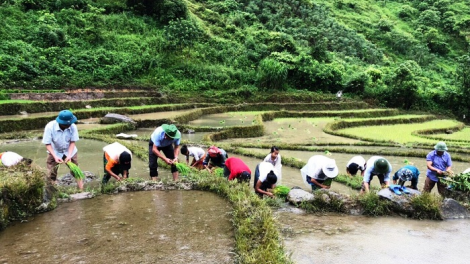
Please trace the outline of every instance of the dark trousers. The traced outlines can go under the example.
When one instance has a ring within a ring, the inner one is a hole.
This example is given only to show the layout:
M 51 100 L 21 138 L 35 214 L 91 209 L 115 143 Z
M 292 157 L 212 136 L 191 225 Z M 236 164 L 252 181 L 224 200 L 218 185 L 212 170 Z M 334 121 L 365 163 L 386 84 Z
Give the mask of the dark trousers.
M 106 158 L 104 154 L 103 155 L 104 173 L 102 181 L 102 184 L 105 184 L 110 180 L 111 176 L 106 169 L 107 163 L 108 165 L 108 161 Z M 117 175 L 122 174 L 122 171 L 119 164 L 118 164 L 111 168 L 111 170 L 112 172 Z
M 437 183 L 437 185 L 438 193 L 442 196 L 444 196 L 445 195 L 447 190 L 446 189 L 447 185 L 439 181 L 437 182 L 432 181 L 429 177 L 426 177 L 425 183 L 424 185 L 423 192 L 431 192 L 431 191 Z
M 149 143 L 149 152 L 148 150 L 149 156 L 149 161 L 150 177 L 158 177 L 158 156 L 152 152 L 154 143 L 150 140 Z M 156 147 L 159 151 L 163 152 L 166 157 L 173 160 L 175 158 L 174 153 L 174 149 L 173 145 L 168 145 L 170 146 L 162 147 Z M 172 173 L 177 172 L 177 169 L 175 164 L 171 164 L 171 171 Z

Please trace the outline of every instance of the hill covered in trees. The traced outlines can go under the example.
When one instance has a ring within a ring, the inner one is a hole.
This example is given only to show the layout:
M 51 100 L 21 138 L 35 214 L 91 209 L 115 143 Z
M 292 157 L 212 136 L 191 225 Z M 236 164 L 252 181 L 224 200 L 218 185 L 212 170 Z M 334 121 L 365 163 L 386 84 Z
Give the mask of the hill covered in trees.
M 260 91 L 266 92 L 305 90 L 329 93 L 338 91 L 385 106 L 453 113 L 458 117 L 470 116 L 467 95 L 470 90 L 470 58 L 469 54 L 470 28 L 470 4 L 465 0 L 397 0 L 393 1 L 351 0 L 251 0 L 155 0 L 0 0 L 0 85 L 1 89 L 21 87 L 32 89 L 96 86 L 135 86 L 210 96 L 249 96 Z

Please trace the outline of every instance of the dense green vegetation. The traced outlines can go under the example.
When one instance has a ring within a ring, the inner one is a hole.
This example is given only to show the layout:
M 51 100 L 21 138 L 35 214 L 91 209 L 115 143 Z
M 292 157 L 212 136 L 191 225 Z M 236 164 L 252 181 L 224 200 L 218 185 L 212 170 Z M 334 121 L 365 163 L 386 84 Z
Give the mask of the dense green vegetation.
M 305 90 L 328 92 L 343 90 L 346 96 L 357 95 L 368 101 L 387 106 L 452 112 L 458 116 L 469 115 L 468 104 L 465 95 L 470 88 L 470 80 L 467 73 L 470 66 L 469 45 L 470 6 L 466 0 L 406 0 L 383 1 L 361 0 L 298 0 L 294 1 L 276 0 L 265 1 L 203 0 L 126 0 L 2 0 L 0 7 L 0 88 L 61 89 L 69 87 L 131 85 L 214 96 L 226 91 L 230 95 L 249 96 L 259 91 L 282 91 Z

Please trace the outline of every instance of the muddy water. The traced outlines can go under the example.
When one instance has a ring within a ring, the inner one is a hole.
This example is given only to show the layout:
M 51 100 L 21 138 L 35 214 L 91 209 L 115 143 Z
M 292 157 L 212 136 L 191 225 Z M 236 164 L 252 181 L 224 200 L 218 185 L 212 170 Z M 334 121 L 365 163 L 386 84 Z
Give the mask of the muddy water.
M 79 168 L 83 171 L 89 171 L 98 176 L 103 176 L 103 153 L 102 148 L 107 145 L 105 142 L 85 139 L 81 139 L 77 141 L 78 155 Z M 12 151 L 17 153 L 24 157 L 33 159 L 33 164 L 40 167 L 46 172 L 46 159 L 47 155 L 45 147 L 40 140 L 34 140 L 32 141 L 20 142 L 9 144 L 4 144 L 0 145 L 0 151 Z M 148 163 L 145 162 L 137 158 L 134 158 L 130 172 L 130 177 L 136 177 L 145 179 L 149 179 L 149 174 Z M 161 177 L 171 179 L 171 173 L 167 170 L 159 169 L 159 173 Z M 59 177 L 69 172 L 66 166 L 59 166 Z M 110 181 L 114 181 L 113 177 Z
M 400 167 L 407 165 L 403 162 L 407 160 L 415 166 L 420 170 L 420 175 L 418 183 L 418 189 L 422 190 L 426 176 L 426 169 L 427 167 L 425 157 L 421 158 L 412 157 L 390 156 L 384 155 L 383 157 L 387 159 L 391 163 L 392 167 L 392 171 L 391 178 L 393 175 Z M 346 174 L 346 166 L 349 161 L 356 154 L 332 153 L 330 152 L 327 156 L 335 160 L 337 165 L 339 169 L 339 174 Z M 280 154 L 285 157 L 291 157 L 299 159 L 305 162 L 307 162 L 310 157 L 314 155 L 325 155 L 325 152 L 294 151 L 288 150 L 281 150 Z M 469 163 L 461 162 L 454 162 L 452 167 L 454 172 L 458 173 L 463 172 L 466 168 L 470 167 Z M 265 153 L 267 150 L 259 149 L 244 149 L 246 150 L 258 153 Z M 379 181 L 375 178 L 371 183 L 372 186 L 379 186 Z M 366 160 L 373 155 L 362 155 Z M 437 192 L 437 188 L 433 188 L 433 192 Z M 379 151 L 376 155 L 381 155 Z M 283 166 L 284 169 L 287 166 Z
M 332 214 L 320 215 L 286 212 L 276 212 L 280 223 L 286 251 L 292 254 L 293 261 L 298 264 L 322 263 L 326 264 L 347 263 L 373 264 L 422 263 L 431 264 L 452 263 L 459 264 L 468 263 L 470 253 L 466 246 L 470 238 L 469 220 L 435 221 L 420 221 L 401 218 L 387 217 L 374 218 L 370 217 L 348 216 Z
M 221 198 L 212 193 L 195 191 L 150 191 L 146 192 L 125 193 L 117 195 L 104 195 L 88 200 L 84 200 L 60 205 L 56 210 L 38 215 L 26 223 L 18 223 L 0 232 L 0 263 L 160 263 L 233 263 L 234 243 L 229 204 Z
M 41 112 L 39 113 L 29 113 L 25 115 L 18 114 L 16 115 L 0 115 L 0 120 L 4 119 L 25 118 L 41 117 L 50 116 L 52 117 L 57 115 L 59 113 L 57 112 Z

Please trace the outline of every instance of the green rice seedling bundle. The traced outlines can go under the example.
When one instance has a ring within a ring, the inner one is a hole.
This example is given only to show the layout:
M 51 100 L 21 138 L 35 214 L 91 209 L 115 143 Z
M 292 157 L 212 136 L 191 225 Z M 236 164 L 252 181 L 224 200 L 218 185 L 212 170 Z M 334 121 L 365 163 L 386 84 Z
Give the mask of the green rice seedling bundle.
M 459 191 L 461 191 L 466 193 L 470 193 L 470 173 L 460 173 L 458 174 L 451 176 L 453 177 L 449 177 L 439 178 L 441 179 L 439 180 L 448 185 L 448 188 Z
M 70 161 L 66 163 L 68 167 L 69 167 L 73 176 L 77 179 L 85 179 L 85 175 L 84 174 L 79 167 L 79 166 L 74 163 Z
M 290 190 L 290 188 L 286 186 L 280 185 L 279 185 L 275 187 L 273 191 L 273 194 L 278 197 L 287 197 L 288 194 Z
M 214 175 L 215 175 L 219 177 L 224 177 L 224 169 L 222 168 L 217 168 L 213 171 Z
M 183 175 L 188 175 L 190 171 L 190 169 L 186 164 L 182 163 L 177 163 L 175 164 L 178 171 L 180 173 Z

